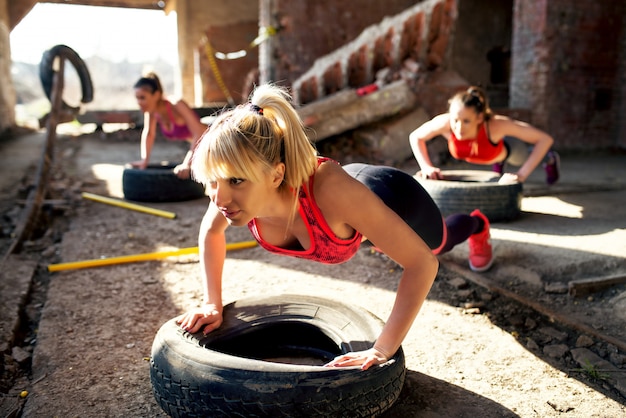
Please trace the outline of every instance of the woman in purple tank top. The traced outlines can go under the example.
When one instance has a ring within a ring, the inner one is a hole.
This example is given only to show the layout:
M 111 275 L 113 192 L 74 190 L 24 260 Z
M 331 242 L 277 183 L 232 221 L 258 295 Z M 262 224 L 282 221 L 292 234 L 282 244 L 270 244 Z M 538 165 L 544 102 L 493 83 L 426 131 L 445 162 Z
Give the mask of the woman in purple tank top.
M 438 270 L 437 255 L 450 250 L 457 244 L 468 238 L 470 249 L 470 267 L 479 271 L 488 270 L 493 260 L 489 236 L 489 221 L 478 211 L 469 214 L 456 214 L 444 219 L 430 196 L 412 176 L 396 168 L 363 164 L 349 164 L 344 167 L 332 160 L 320 157 L 306 135 L 301 120 L 285 90 L 273 85 L 264 84 L 255 89 L 249 102 L 219 115 L 198 142 L 191 164 L 193 177 L 206 185 L 210 201 L 200 227 L 199 240 L 200 265 L 205 297 L 201 305 L 180 316 L 177 320 L 181 327 L 191 333 L 202 331 L 206 334 L 223 325 L 222 274 L 225 260 L 226 230 L 229 226 L 247 226 L 261 246 L 272 253 L 331 264 L 343 263 L 352 258 L 365 238 L 400 265 L 402 272 L 393 309 L 381 333 L 372 347 L 363 351 L 347 353 L 329 362 L 328 367 L 358 366 L 365 369 L 389 360 L 399 348 L 427 296 Z
M 200 121 L 197 114 L 182 100 L 173 103 L 164 98 L 162 86 L 156 74 L 150 73 L 136 81 L 134 86 L 136 98 L 141 110 L 144 114 L 144 125 L 141 137 L 141 160 L 130 163 L 137 168 L 144 169 L 148 166 L 156 135 L 157 124 L 167 139 L 178 141 L 186 141 L 191 145 L 182 163 L 175 167 L 174 172 L 178 177 L 185 179 L 190 177 L 190 167 L 191 159 L 197 140 L 208 127 Z

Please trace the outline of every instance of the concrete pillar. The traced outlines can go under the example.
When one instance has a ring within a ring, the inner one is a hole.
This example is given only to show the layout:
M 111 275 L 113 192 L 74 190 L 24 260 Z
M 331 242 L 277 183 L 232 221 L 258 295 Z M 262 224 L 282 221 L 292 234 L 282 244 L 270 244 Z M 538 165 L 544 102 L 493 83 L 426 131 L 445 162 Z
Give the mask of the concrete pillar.
M 622 31 L 620 42 L 621 44 L 619 55 L 619 67 L 617 80 L 618 82 L 617 93 L 620 99 L 619 104 L 616 108 L 616 113 L 614 117 L 617 125 L 617 131 L 616 146 L 621 149 L 626 149 L 626 121 L 622 115 L 626 115 L 626 31 Z M 622 13 L 622 22 L 626 23 L 626 6 Z
M 191 0 L 176 0 L 176 4 L 178 39 L 179 65 L 180 77 L 179 94 L 186 102 L 192 105 L 198 105 L 195 96 L 196 89 L 195 86 L 195 63 L 196 59 L 195 50 L 198 45 L 193 26 L 191 22 L 190 14 L 191 10 Z
M 513 14 L 512 54 L 511 69 L 510 94 L 509 105 L 513 108 L 520 108 L 531 109 L 531 122 L 544 130 L 549 124 L 545 98 L 545 91 L 548 86 L 550 52 L 545 40 L 547 18 L 548 0 L 515 0 Z
M 273 54 L 274 42 L 273 37 L 270 37 L 259 45 L 259 78 L 260 84 L 275 81 L 275 67 L 273 59 Z M 260 0 L 259 9 L 259 22 L 260 28 L 274 27 L 278 27 L 278 22 L 275 22 L 274 17 L 276 14 L 276 0 Z
M 15 115 L 16 95 L 12 80 L 11 71 L 10 30 L 8 7 L 8 0 L 0 0 L 0 134 L 15 125 Z

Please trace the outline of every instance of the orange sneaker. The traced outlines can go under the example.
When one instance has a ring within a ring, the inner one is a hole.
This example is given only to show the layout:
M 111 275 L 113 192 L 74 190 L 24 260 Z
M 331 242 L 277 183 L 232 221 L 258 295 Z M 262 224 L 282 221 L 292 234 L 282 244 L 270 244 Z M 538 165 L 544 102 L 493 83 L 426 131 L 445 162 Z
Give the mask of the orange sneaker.
M 486 216 L 476 209 L 469 215 L 478 217 L 482 219 L 484 223 L 484 227 L 482 231 L 471 235 L 468 240 L 469 248 L 469 265 L 472 270 L 478 272 L 486 271 L 492 266 L 493 260 L 492 247 L 490 241 L 490 224 Z

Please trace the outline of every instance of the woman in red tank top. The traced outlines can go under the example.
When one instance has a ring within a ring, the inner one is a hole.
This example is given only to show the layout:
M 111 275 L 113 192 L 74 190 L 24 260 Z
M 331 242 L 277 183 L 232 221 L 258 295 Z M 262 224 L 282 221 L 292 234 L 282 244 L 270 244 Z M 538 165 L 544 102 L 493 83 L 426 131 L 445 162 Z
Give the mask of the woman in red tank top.
M 144 125 L 141 136 L 141 159 L 130 164 L 136 168 L 144 169 L 148 166 L 157 131 L 159 125 L 163 134 L 167 138 L 173 140 L 187 141 L 190 147 L 182 163 L 174 167 L 174 173 L 179 177 L 184 179 L 189 178 L 191 158 L 197 140 L 208 127 L 200 121 L 197 114 L 182 100 L 172 103 L 163 97 L 163 90 L 158 76 L 151 72 L 137 81 L 134 86 L 136 99 L 144 116 Z
M 328 363 L 329 367 L 359 366 L 364 369 L 387 361 L 400 347 L 429 291 L 439 269 L 436 255 L 450 250 L 458 243 L 468 239 L 470 246 L 470 266 L 479 272 L 488 269 L 493 260 L 489 236 L 489 222 L 481 212 L 453 215 L 445 220 L 430 196 L 411 175 L 395 168 L 362 164 L 349 164 L 343 167 L 335 161 L 319 156 L 306 135 L 300 117 L 292 106 L 286 91 L 274 85 L 261 85 L 254 91 L 250 101 L 220 115 L 198 142 L 192 161 L 192 177 L 206 185 L 210 203 L 200 226 L 199 249 L 204 292 L 204 303 L 178 317 L 179 326 L 190 332 L 211 332 L 222 325 L 222 273 L 225 259 L 226 229 L 230 226 L 247 226 L 261 247 L 273 253 L 330 264 L 345 263 L 357 252 L 364 237 L 403 268 L 393 309 L 382 332 L 371 349 L 339 356 Z
M 420 126 L 409 135 L 410 144 L 421 169 L 421 174 L 431 179 L 442 179 L 441 170 L 433 165 L 429 156 L 426 142 L 442 135 L 448 142 L 448 148 L 453 158 L 475 164 L 492 165 L 494 170 L 501 174 L 500 183 L 524 182 L 539 164 L 543 161 L 546 172 L 546 180 L 549 185 L 555 183 L 559 177 L 559 155 L 551 149 L 554 140 L 549 134 L 526 123 L 500 115 L 493 114 L 483 91 L 477 87 L 471 87 L 465 91 L 458 93 L 449 100 L 449 112 L 436 117 Z M 503 173 L 504 163 L 519 167 L 515 173 Z M 532 152 L 528 153 L 523 143 L 533 146 Z

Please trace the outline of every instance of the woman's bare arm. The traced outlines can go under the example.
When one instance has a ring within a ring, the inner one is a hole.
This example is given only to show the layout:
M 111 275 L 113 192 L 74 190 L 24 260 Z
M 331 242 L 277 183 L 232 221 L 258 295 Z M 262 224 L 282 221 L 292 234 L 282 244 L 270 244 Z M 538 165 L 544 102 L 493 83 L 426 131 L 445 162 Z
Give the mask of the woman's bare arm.
M 514 137 L 534 146 L 532 151 L 527 159 L 517 171 L 517 181 L 524 182 L 527 178 L 541 162 L 552 146 L 554 141 L 552 137 L 545 132 L 527 123 L 500 116 L 496 116 L 490 124 L 493 136 L 497 138 L 502 138 L 506 136 Z
M 198 308 L 193 309 L 179 317 L 178 321 L 181 326 L 190 332 L 198 332 L 204 325 L 204 333 L 209 333 L 221 325 L 223 304 L 222 297 L 222 275 L 226 252 L 226 246 L 225 231 L 228 225 L 226 220 L 214 204 L 210 203 L 201 223 L 199 234 L 199 247 L 200 267 L 204 293 L 202 305 Z
M 428 153 L 426 142 L 440 135 L 446 135 L 450 129 L 449 124 L 450 119 L 449 114 L 441 114 L 423 124 L 412 132 L 409 136 L 409 141 L 414 155 L 421 169 L 423 175 L 428 178 L 437 179 L 441 179 L 441 172 L 438 167 L 434 167 Z
M 437 274 L 438 261 L 424 241 L 394 212 L 389 208 L 370 190 L 337 166 L 328 171 L 326 167 L 319 169 L 326 178 L 318 188 L 318 175 L 316 175 L 316 197 L 320 208 L 329 221 L 329 227 L 340 230 L 343 222 L 362 233 L 369 240 L 395 261 L 402 266 L 403 270 L 392 311 L 373 349 L 365 352 L 339 357 L 328 365 L 335 366 L 361 365 L 364 369 L 387 359 L 397 351 L 409 330 L 425 299 Z

